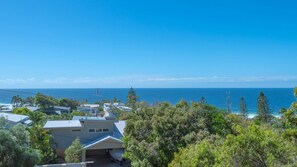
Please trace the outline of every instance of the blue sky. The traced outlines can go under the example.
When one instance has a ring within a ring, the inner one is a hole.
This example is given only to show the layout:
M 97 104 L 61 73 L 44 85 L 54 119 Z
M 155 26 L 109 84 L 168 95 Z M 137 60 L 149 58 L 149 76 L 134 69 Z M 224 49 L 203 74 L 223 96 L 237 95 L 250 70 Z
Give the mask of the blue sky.
M 146 0 L 141 1 L 121 0 L 28 0 L 24 1 L 2 0 L 0 4 L 0 88 L 38 88 L 109 87 L 113 88 L 124 87 L 202 87 L 292 87 L 297 86 L 297 1 L 293 0 L 282 1 L 270 0 L 245 0 L 241 1 L 231 0 L 162 1 Z

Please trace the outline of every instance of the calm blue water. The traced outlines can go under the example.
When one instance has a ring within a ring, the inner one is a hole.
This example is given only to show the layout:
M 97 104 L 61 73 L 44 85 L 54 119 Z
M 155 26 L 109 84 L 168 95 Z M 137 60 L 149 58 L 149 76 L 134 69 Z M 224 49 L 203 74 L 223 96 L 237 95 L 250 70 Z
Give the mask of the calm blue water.
M 293 95 L 293 89 L 233 89 L 213 89 L 211 88 L 207 89 L 203 88 L 175 89 L 162 89 L 164 88 L 157 89 L 153 88 L 149 89 L 139 89 L 135 88 L 136 94 L 140 97 L 139 100 L 152 104 L 163 101 L 166 101 L 174 104 L 180 100 L 184 99 L 188 101 L 198 101 L 203 95 L 206 99 L 208 104 L 211 104 L 219 108 L 226 109 L 227 104 L 226 100 L 227 92 L 230 92 L 232 105 L 232 110 L 236 112 L 238 109 L 240 97 L 244 97 L 246 100 L 247 106 L 250 112 L 255 114 L 257 102 L 257 97 L 262 90 L 268 98 L 270 102 L 270 106 L 274 113 L 278 113 L 279 109 L 284 107 L 285 108 L 289 107 L 292 102 L 295 101 L 295 97 Z M 96 88 L 93 89 L 12 89 L 6 90 L 0 89 L 0 102 L 5 103 L 10 103 L 11 97 L 18 94 L 23 97 L 32 96 L 38 92 L 57 98 L 69 98 L 85 102 L 86 98 L 89 103 L 104 99 L 112 99 L 116 97 L 125 103 L 128 89 L 99 89 L 100 96 L 96 96 Z

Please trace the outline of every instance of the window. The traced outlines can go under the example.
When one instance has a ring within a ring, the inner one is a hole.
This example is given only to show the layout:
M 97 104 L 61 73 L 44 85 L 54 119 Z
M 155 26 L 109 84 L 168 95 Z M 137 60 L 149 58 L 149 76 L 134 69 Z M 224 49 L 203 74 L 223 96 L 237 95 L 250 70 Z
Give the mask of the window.
M 95 133 L 95 129 L 89 129 L 89 133 Z
M 82 130 L 78 129 L 74 129 L 76 130 L 72 130 L 72 132 L 80 132 Z
M 96 131 L 97 133 L 101 133 L 102 131 L 102 129 L 101 128 L 97 128 Z
M 109 132 L 109 129 L 103 129 L 103 132 Z

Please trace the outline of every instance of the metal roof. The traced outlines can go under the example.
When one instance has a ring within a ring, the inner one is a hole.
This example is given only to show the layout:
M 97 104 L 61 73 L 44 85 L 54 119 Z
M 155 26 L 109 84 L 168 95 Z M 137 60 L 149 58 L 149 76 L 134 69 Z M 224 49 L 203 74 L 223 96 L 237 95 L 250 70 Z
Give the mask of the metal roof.
M 107 120 L 103 117 L 93 117 L 79 116 L 73 116 L 72 120 L 85 120 L 100 121 L 104 121 Z
M 3 117 L 7 120 L 11 122 L 17 123 L 25 121 L 29 119 L 29 117 L 25 115 L 14 114 L 8 113 L 0 113 L 0 117 Z
M 115 122 L 114 124 L 117 129 L 121 134 L 123 137 L 124 135 L 124 130 L 126 126 L 126 121 L 117 121 L 119 122 Z
M 105 141 L 110 139 L 115 141 L 116 142 L 123 143 L 123 141 L 117 138 L 110 135 L 103 135 L 99 137 L 98 137 L 94 140 L 86 143 L 84 144 L 83 145 L 84 149 L 88 149 L 88 148 L 93 146 L 97 144 Z
M 71 128 L 82 127 L 82 126 L 79 120 L 58 120 L 56 121 L 47 121 L 47 122 L 44 126 L 44 128 L 48 129 L 61 128 Z

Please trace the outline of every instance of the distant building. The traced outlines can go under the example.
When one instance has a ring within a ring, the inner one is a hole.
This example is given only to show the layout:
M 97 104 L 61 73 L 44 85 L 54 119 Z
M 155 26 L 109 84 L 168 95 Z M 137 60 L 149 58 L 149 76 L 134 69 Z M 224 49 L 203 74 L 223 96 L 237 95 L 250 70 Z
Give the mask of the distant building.
M 71 120 L 47 121 L 48 122 L 44 125 L 44 129 L 50 130 L 54 138 L 54 142 L 58 144 L 56 150 L 58 156 L 64 156 L 64 152 L 72 143 L 78 137 L 83 145 L 84 151 L 83 159 L 84 158 L 89 155 L 98 154 L 105 154 L 109 150 L 123 148 L 123 142 L 122 140 L 124 129 L 126 125 L 125 121 L 106 120 L 105 118 L 101 117 L 94 117 L 76 116 Z
M 11 104 L 0 104 L 0 112 L 12 112 L 13 108 L 13 105 Z
M 115 111 L 114 113 L 113 108 L 115 108 L 122 111 L 129 112 L 133 110 L 129 107 L 125 106 L 125 104 L 123 103 L 104 103 L 103 108 L 105 113 L 104 117 L 115 117 Z
M 7 113 L 0 113 L 0 117 L 4 118 L 8 123 L 8 124 L 13 126 L 19 124 L 19 123 L 23 124 L 28 125 L 32 122 L 29 118 L 28 116 L 24 115 L 15 114 Z
M 54 109 L 55 113 L 60 114 L 69 114 L 71 111 L 71 107 L 66 107 L 58 106 L 54 106 Z
M 96 115 L 97 117 L 99 113 L 99 109 L 100 105 L 98 104 L 83 104 L 79 106 L 78 105 L 77 110 L 85 113 L 96 117 Z
M 27 109 L 33 112 L 40 110 L 39 109 L 39 107 L 33 106 L 26 106 Z

